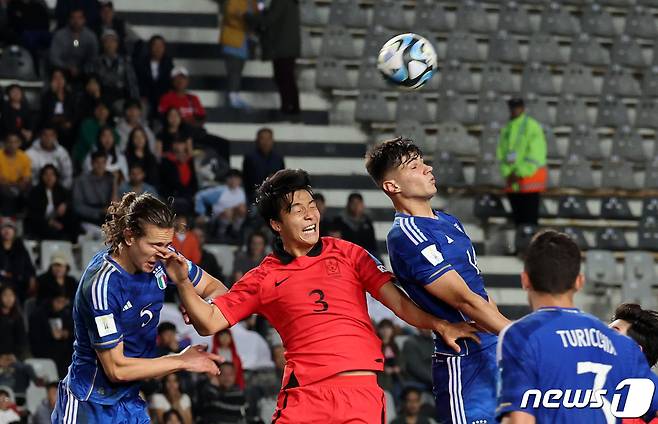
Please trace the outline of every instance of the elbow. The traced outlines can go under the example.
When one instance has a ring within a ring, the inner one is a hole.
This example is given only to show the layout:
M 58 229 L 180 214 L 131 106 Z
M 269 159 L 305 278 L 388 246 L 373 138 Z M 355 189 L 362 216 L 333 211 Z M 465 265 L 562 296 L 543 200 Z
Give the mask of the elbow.
M 130 380 L 127 375 L 123 372 L 117 367 L 113 367 L 110 371 L 106 370 L 106 374 L 111 383 L 117 384 L 120 384 L 129 382 Z
M 213 333 L 210 329 L 203 327 L 205 328 L 196 327 L 196 330 L 199 335 L 203 337 L 211 336 L 214 335 L 214 331 Z

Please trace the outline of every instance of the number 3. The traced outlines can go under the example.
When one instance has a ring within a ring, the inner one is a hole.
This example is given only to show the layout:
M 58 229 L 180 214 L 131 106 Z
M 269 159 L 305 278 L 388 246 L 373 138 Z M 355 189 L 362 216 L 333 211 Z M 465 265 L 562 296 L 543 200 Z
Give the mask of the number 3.
M 318 289 L 317 289 L 310 291 L 309 296 L 316 294 L 318 295 L 319 299 L 314 302 L 314 303 L 319 305 L 323 308 L 321 309 L 314 309 L 313 312 L 323 312 L 327 311 L 329 307 L 328 303 L 323 300 L 325 296 L 322 290 Z

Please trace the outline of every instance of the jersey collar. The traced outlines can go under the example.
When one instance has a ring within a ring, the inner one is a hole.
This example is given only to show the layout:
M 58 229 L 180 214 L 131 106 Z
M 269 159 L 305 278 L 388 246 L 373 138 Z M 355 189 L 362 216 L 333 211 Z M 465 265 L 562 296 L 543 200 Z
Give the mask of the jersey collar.
M 575 313 L 581 313 L 581 310 L 577 308 L 573 308 L 559 307 L 553 306 L 551 307 L 542 307 L 537 309 L 537 311 L 559 311 Z
M 280 237 L 277 237 L 274 242 L 273 249 L 273 253 L 279 260 L 282 264 L 287 265 L 291 263 L 296 257 L 293 256 L 284 249 L 282 241 Z M 305 256 L 315 257 L 320 255 L 323 247 L 322 239 L 320 237 L 318 241 Z

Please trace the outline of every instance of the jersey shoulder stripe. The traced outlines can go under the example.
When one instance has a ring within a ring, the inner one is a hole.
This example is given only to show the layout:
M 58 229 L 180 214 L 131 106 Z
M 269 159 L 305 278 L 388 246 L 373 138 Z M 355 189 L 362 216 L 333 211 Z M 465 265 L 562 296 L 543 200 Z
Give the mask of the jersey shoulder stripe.
M 92 305 L 95 310 L 105 310 L 109 309 L 108 296 L 108 286 L 111 276 L 118 271 L 109 261 L 105 260 L 99 271 L 93 276 L 93 280 L 91 288 Z

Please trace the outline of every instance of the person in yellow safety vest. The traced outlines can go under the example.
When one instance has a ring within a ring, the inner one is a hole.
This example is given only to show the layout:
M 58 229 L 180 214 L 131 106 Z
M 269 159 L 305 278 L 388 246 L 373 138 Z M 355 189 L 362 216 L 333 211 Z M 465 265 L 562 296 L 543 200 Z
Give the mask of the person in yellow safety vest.
M 515 97 L 508 101 L 510 120 L 501 131 L 497 151 L 497 158 L 500 164 L 500 170 L 503 177 L 506 181 L 506 190 L 511 205 L 514 222 L 517 226 L 528 224 L 536 226 L 538 224 L 540 195 L 546 188 L 548 174 L 546 164 L 547 148 L 544 133 L 540 123 L 525 113 L 525 107 L 523 99 Z

